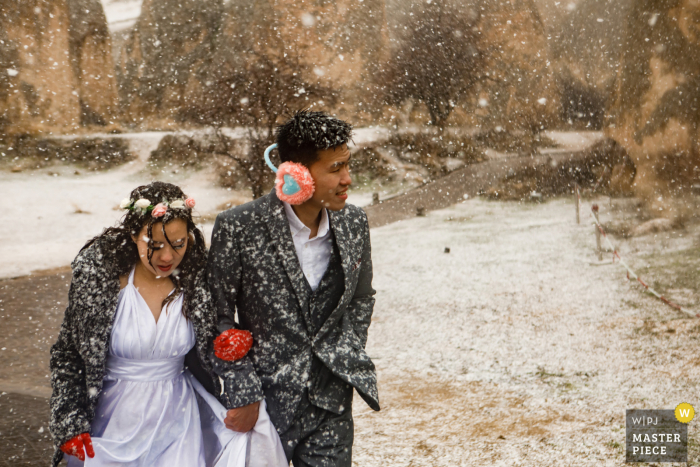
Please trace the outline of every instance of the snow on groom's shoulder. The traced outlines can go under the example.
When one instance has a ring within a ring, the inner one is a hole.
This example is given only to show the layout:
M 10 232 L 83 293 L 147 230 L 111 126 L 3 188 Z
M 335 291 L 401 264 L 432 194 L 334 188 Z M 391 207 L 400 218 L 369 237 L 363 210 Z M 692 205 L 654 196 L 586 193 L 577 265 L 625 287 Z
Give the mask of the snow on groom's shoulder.
M 217 223 L 224 223 L 236 226 L 243 225 L 249 225 L 254 222 L 259 221 L 264 211 L 263 207 L 267 197 L 265 196 L 257 199 L 237 206 L 232 207 L 222 212 L 217 215 Z

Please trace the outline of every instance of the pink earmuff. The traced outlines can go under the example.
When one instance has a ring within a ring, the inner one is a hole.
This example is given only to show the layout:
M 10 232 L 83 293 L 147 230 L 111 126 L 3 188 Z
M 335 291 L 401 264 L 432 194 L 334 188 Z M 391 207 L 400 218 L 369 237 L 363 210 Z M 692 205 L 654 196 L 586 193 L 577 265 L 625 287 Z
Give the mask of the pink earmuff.
M 303 203 L 308 200 L 313 196 L 315 189 L 314 181 L 308 169 L 304 165 L 293 162 L 286 162 L 281 164 L 279 168 L 275 167 L 270 160 L 269 155 L 270 151 L 276 148 L 278 144 L 273 144 L 265 150 L 264 157 L 267 164 L 276 174 L 275 186 L 277 195 L 279 199 L 293 205 L 298 205 Z

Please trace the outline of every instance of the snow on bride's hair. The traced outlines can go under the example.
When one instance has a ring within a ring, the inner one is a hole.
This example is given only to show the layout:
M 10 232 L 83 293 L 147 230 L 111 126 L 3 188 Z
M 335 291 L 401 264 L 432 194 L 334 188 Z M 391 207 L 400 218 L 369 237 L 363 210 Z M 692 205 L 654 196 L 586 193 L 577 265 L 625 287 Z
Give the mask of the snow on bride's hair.
M 172 246 L 165 230 L 165 225 L 178 218 L 186 221 L 189 239 L 187 249 L 183 259 L 175 272 L 170 276 L 176 288 L 163 302 L 163 307 L 175 300 L 181 291 L 184 296 L 182 311 L 185 317 L 189 318 L 190 299 L 194 291 L 196 275 L 206 267 L 206 248 L 203 234 L 196 226 L 192 218 L 192 209 L 187 209 L 167 209 L 164 214 L 158 217 L 143 214 L 139 209 L 128 210 L 117 226 L 108 228 L 85 244 L 81 251 L 96 243 L 100 248 L 108 267 L 114 268 L 118 275 L 126 275 L 140 259 L 137 246 L 131 237 L 138 235 L 145 225 L 147 229 L 147 236 L 149 240 L 148 261 L 150 265 L 154 250 L 151 243 L 153 226 L 158 223 L 162 223 L 162 232 L 167 242 Z M 169 203 L 173 200 L 190 200 L 177 185 L 157 181 L 143 186 L 139 186 L 131 192 L 129 200 L 150 200 L 155 203 Z

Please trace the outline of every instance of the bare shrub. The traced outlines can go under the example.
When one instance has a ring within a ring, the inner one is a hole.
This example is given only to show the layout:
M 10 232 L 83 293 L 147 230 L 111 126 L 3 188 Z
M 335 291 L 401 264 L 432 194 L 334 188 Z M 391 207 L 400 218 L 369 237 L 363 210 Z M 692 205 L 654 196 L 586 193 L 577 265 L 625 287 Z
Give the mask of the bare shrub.
M 57 162 L 64 163 L 72 163 L 90 170 L 105 170 L 126 163 L 136 158 L 130 151 L 127 140 L 119 138 L 93 138 L 68 141 L 64 140 L 23 136 L 8 139 L 0 145 L 0 152 L 6 154 L 6 158 L 22 165 L 26 168 L 42 168 Z
M 350 168 L 352 173 L 371 179 L 388 179 L 392 178 L 392 173 L 396 171 L 396 167 L 393 166 L 382 153 L 384 149 L 371 146 L 359 150 L 353 154 L 350 163 Z
M 372 178 L 388 177 L 397 170 L 396 161 L 405 168 L 416 168 L 425 173 L 425 181 L 443 176 L 455 169 L 465 165 L 485 160 L 486 156 L 477 148 L 474 142 L 470 137 L 453 135 L 416 133 L 417 134 L 396 134 L 386 141 L 366 147 L 353 156 L 353 161 L 351 167 L 355 171 Z
M 583 82 L 575 78 L 569 73 L 564 73 L 558 80 L 558 84 L 561 91 L 561 118 L 563 122 L 567 122 L 577 128 L 588 128 L 596 130 L 602 129 L 605 122 L 605 117 L 606 95 L 594 86 Z
M 166 135 L 161 140 L 157 148 L 150 153 L 149 160 L 152 162 L 166 162 L 175 163 L 182 166 L 193 166 L 205 160 L 210 159 L 215 152 L 215 148 L 205 142 L 198 141 L 193 138 L 182 135 Z
M 605 139 L 570 160 L 560 163 L 550 162 L 526 168 L 510 174 L 497 186 L 492 188 L 486 193 L 489 197 L 508 200 L 518 200 L 530 198 L 532 191 L 547 197 L 573 193 L 576 183 L 584 190 L 594 191 L 598 193 L 608 193 L 610 188 L 610 181 L 614 166 L 634 166 L 631 160 L 624 149 L 612 139 Z
M 200 99 L 189 106 L 181 116 L 184 120 L 213 126 L 219 141 L 217 153 L 232 160 L 246 176 L 254 198 L 260 197 L 273 185 L 273 174 L 266 166 L 262 156 L 265 148 L 274 142 L 274 130 L 277 124 L 291 115 L 293 111 L 315 104 L 333 105 L 336 97 L 331 89 L 305 80 L 301 61 L 289 52 L 276 55 L 249 49 L 245 66 L 241 68 L 230 67 L 219 71 L 218 78 L 214 79 Z M 244 126 L 247 130 L 247 141 L 241 143 L 226 136 L 222 130 L 226 126 Z M 231 172 L 230 168 L 226 168 L 226 173 Z M 280 52 L 286 48 L 279 47 Z M 227 178 L 222 176 L 223 183 Z

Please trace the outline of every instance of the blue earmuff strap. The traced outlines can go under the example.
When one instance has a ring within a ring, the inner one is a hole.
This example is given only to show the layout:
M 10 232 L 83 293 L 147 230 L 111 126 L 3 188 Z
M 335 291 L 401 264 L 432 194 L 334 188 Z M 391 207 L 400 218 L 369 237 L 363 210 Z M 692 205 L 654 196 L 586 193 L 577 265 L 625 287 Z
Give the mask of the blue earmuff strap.
M 264 153 L 264 157 L 265 161 L 270 168 L 271 168 L 273 172 L 277 173 L 278 169 L 273 165 L 270 159 L 269 154 L 272 150 L 278 147 L 276 143 L 271 145 L 266 149 Z

